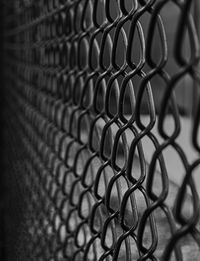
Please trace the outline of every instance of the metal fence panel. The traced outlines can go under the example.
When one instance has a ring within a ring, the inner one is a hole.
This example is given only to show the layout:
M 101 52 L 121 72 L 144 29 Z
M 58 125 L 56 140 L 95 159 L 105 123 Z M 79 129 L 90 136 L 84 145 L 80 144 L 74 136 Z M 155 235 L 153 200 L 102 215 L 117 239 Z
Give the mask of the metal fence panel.
M 5 212 L 5 243 L 7 260 L 57 261 L 68 260 L 128 260 L 200 260 L 200 241 L 199 220 L 200 214 L 198 173 L 200 164 L 199 125 L 200 102 L 199 95 L 200 76 L 199 71 L 199 26 L 195 14 L 197 6 L 194 0 L 115 0 L 17 0 L 15 1 L 4 1 L 3 54 L 2 53 L 4 80 L 3 96 L 4 100 L 3 115 L 3 141 L 4 147 L 3 166 L 6 191 Z M 182 133 L 188 129 L 189 135 Z

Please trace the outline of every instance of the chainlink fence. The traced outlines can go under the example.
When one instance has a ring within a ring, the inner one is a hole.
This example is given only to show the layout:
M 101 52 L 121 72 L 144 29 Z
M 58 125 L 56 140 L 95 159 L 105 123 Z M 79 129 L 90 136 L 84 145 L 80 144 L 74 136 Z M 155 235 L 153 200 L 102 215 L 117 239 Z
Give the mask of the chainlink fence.
M 3 146 L 2 167 L 4 206 L 0 208 L 3 214 L 4 248 L 5 260 L 55 261 L 74 260 L 97 261 L 124 260 L 173 260 L 200 260 L 200 211 L 199 190 L 200 150 L 199 137 L 200 105 L 199 34 L 199 0 L 34 0 L 2 1 L 2 60 L 3 66 L 2 95 L 2 142 Z

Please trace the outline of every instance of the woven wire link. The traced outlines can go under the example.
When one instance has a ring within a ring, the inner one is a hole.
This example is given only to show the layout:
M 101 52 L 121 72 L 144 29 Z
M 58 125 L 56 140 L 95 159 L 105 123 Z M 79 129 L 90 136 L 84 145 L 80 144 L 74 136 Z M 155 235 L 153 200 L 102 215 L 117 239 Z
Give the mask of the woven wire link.
M 196 95 L 197 104 L 195 108 L 192 130 L 193 149 L 199 155 L 200 149 L 198 137 L 200 103 L 198 91 L 200 80 L 198 68 L 199 58 L 199 43 L 192 10 L 195 0 L 115 0 L 20 0 L 18 1 L 5 1 L 4 14 L 4 94 L 5 98 L 4 121 L 5 158 L 9 208 L 7 216 L 7 232 L 8 260 L 88 260 L 178 260 L 186 260 L 185 253 L 187 247 L 199 253 L 200 238 L 199 223 L 200 210 L 199 199 L 193 173 L 200 163 L 199 156 L 193 162 L 189 162 L 186 153 L 177 141 L 181 128 L 181 116 L 176 89 L 179 84 L 186 76 L 192 79 L 197 90 Z M 184 176 L 170 203 L 171 184 L 169 180 L 168 164 L 163 154 L 168 148 L 172 149 L 183 164 Z M 168 7 L 177 9 L 175 31 L 173 42 L 173 53 L 170 54 L 166 22 L 170 20 L 170 11 L 164 16 L 164 12 Z M 147 139 L 153 148 L 152 159 L 147 163 L 144 145 Z M 173 119 L 173 129 L 170 134 L 164 122 L 169 113 Z M 176 64 L 176 70 L 170 71 L 168 64 L 171 54 Z M 184 204 L 190 204 L 193 210 L 189 216 L 184 215 Z M 190 56 L 185 56 L 185 38 L 189 39 Z M 156 123 L 158 127 L 159 139 L 153 130 Z M 155 86 L 155 77 L 160 79 L 159 85 Z M 155 94 L 156 90 L 161 94 L 160 98 Z M 147 121 L 142 120 L 145 113 Z M 155 45 L 159 47 L 155 53 Z M 198 260 L 199 256 L 192 259 Z

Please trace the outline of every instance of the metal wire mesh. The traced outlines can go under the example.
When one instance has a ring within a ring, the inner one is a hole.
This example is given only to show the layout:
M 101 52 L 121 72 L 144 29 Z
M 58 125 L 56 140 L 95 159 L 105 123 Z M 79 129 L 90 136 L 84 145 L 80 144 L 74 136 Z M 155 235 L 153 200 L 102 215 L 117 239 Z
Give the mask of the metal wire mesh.
M 4 2 L 4 130 L 3 128 L 5 182 L 7 190 L 5 215 L 7 260 L 88 260 L 199 260 L 200 254 L 199 248 L 200 242 L 199 219 L 200 215 L 198 189 L 194 173 L 198 173 L 200 148 L 198 136 L 200 107 L 199 92 L 200 75 L 198 70 L 199 58 L 199 38 L 193 13 L 195 1 L 189 0 L 114 0 L 23 0 Z M 184 128 L 181 115 L 187 100 L 180 104 L 179 99 L 183 90 L 183 79 L 188 87 L 195 94 L 189 102 L 194 103 L 191 125 L 192 148 L 197 157 L 191 162 L 178 140 L 179 134 Z M 183 167 L 183 177 L 178 187 L 169 180 L 169 169 L 171 162 L 165 158 L 164 153 L 170 148 Z M 151 158 L 147 159 L 145 143 L 148 141 L 153 149 Z M 170 117 L 174 123 L 170 132 L 166 121 Z M 175 34 L 169 35 L 173 29 Z M 154 133 L 155 125 L 158 131 Z

